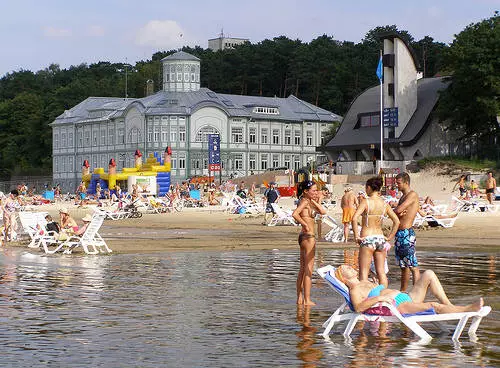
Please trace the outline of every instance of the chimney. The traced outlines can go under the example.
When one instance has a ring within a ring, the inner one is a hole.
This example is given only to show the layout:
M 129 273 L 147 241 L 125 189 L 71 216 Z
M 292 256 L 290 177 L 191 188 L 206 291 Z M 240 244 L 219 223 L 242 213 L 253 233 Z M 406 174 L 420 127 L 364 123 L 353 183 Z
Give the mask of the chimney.
M 149 78 L 146 82 L 146 96 L 150 96 L 150 95 L 154 94 L 154 81 L 150 79 Z

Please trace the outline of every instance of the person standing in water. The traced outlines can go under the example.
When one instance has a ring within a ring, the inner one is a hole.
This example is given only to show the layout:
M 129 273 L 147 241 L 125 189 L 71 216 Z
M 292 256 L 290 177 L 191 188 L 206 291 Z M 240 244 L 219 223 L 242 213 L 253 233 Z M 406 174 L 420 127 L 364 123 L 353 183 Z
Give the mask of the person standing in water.
M 384 201 L 380 195 L 380 191 L 384 182 L 381 177 L 374 177 L 367 180 L 365 188 L 368 198 L 364 199 L 359 205 L 352 219 L 352 226 L 356 243 L 360 245 L 359 256 L 359 279 L 362 281 L 367 281 L 370 270 L 370 265 L 373 259 L 376 272 L 380 284 L 388 287 L 388 282 L 385 269 L 387 253 L 391 245 L 387 242 L 394 238 L 400 222 L 397 216 L 393 211 L 389 204 Z M 392 222 L 392 227 L 389 235 L 385 237 L 382 228 L 384 216 L 388 216 Z M 358 226 L 358 217 L 362 217 L 361 235 Z
M 401 286 L 400 290 L 403 292 L 407 290 L 410 278 L 410 271 L 413 277 L 413 286 L 418 281 L 420 274 L 415 248 L 416 242 L 416 238 L 415 233 L 412 227 L 417 213 L 420 207 L 418 194 L 410 188 L 410 176 L 406 173 L 401 173 L 396 176 L 396 183 L 399 190 L 403 194 L 399 201 L 397 206 L 394 210 L 400 221 L 398 230 L 395 237 L 395 254 L 396 260 L 401 269 Z
M 316 214 L 324 215 L 327 211 L 321 204 L 322 192 L 318 191 L 317 185 L 312 181 L 306 180 L 299 184 L 297 195 L 299 199 L 299 203 L 292 216 L 302 227 L 298 240 L 300 248 L 300 267 L 297 279 L 296 287 L 297 291 L 297 304 L 312 305 L 316 305 L 311 299 L 312 276 L 315 257 L 315 247 L 316 243 L 315 234 L 315 220 Z

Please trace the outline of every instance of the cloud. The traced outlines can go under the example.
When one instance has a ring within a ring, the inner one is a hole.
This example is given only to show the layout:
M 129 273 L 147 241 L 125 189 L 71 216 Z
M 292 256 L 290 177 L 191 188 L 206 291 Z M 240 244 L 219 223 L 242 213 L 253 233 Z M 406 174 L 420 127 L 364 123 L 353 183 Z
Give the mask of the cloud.
M 59 28 L 51 26 L 47 26 L 43 27 L 43 32 L 46 37 L 55 38 L 61 38 L 70 37 L 72 34 L 71 30 L 62 28 Z
M 97 37 L 102 36 L 105 34 L 105 30 L 104 27 L 97 25 L 92 25 L 88 26 L 86 31 L 87 35 Z
M 151 20 L 144 26 L 138 30 L 135 40 L 138 45 L 159 48 L 171 49 L 181 47 L 189 43 L 190 41 L 181 27 L 175 21 L 169 20 Z

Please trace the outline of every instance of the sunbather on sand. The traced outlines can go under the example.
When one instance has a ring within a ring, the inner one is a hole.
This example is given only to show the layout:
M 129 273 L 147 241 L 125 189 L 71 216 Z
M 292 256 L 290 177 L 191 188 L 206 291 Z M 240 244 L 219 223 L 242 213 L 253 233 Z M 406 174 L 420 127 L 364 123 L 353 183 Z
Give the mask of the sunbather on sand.
M 403 293 L 398 290 L 385 288 L 383 285 L 377 285 L 368 281 L 360 281 L 358 278 L 358 272 L 350 266 L 346 265 L 342 265 L 336 270 L 335 275 L 339 281 L 343 282 L 349 289 L 351 301 L 356 312 L 363 312 L 380 302 L 387 302 L 395 305 L 396 309 L 403 314 L 422 312 L 433 308 L 436 313 L 440 314 L 444 313 L 467 312 L 479 311 L 482 307 L 484 303 L 481 297 L 475 303 L 464 306 L 457 306 L 452 304 L 448 298 L 436 274 L 430 270 L 423 272 L 409 293 Z M 438 300 L 438 302 L 424 302 L 428 289 Z

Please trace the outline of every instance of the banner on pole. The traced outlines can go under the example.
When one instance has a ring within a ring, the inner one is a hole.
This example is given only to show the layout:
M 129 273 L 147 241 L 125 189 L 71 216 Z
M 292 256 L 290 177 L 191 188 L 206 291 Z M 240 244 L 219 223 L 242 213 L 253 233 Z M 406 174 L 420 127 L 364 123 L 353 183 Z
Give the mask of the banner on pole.
M 220 135 L 216 134 L 209 134 L 208 136 L 209 148 L 209 170 L 212 171 L 221 171 L 220 152 Z
M 395 108 L 384 108 L 383 111 L 383 126 L 386 127 L 398 127 L 398 107 L 393 107 Z

